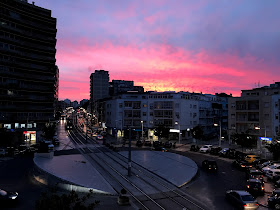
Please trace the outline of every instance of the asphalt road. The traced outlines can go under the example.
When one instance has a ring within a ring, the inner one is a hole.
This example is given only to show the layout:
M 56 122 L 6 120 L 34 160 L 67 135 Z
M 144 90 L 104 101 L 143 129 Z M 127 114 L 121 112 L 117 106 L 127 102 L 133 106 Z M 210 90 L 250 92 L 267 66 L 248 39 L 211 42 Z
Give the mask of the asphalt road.
M 225 200 L 225 192 L 232 189 L 235 190 L 246 190 L 246 179 L 245 172 L 237 169 L 230 164 L 234 161 L 233 160 L 207 154 L 202 154 L 198 152 L 188 152 L 190 151 L 178 152 L 179 151 L 175 152 L 184 155 L 190 158 L 195 161 L 198 166 L 200 170 L 195 179 L 185 186 L 182 189 L 195 197 L 199 201 L 204 203 L 210 209 L 226 209 L 228 210 L 235 209 L 232 205 Z M 202 161 L 206 159 L 212 159 L 217 161 L 218 169 L 218 173 L 213 173 L 203 170 L 201 166 Z M 267 195 L 271 193 L 272 187 L 270 183 L 266 183 L 265 186 L 266 195 L 257 197 L 258 202 L 266 206 Z M 259 209 L 268 209 L 265 207 L 260 205 Z
M 4 208 L 0 205 L 0 209 L 13 209 L 30 210 L 35 208 L 35 204 L 36 200 L 40 197 L 41 193 L 47 189 L 46 186 L 39 183 L 35 181 L 32 177 L 33 169 L 34 165 L 32 157 L 18 157 L 14 158 L 0 158 L 0 188 L 9 191 L 15 191 L 19 193 L 19 201 L 17 205 L 11 208 L 7 206 Z

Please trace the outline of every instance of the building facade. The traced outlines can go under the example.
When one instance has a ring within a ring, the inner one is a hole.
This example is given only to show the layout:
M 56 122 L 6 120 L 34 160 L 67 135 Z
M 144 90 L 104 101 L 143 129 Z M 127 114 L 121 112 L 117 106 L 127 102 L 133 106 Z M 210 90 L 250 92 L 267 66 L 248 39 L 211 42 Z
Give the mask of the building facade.
M 95 72 L 91 74 L 90 79 L 90 100 L 92 103 L 98 100 L 106 98 L 109 96 L 109 75 L 108 71 L 100 70 L 95 70 Z
M 229 98 L 229 108 L 228 106 L 229 113 L 228 124 L 230 133 L 246 133 L 260 137 L 268 137 L 272 138 L 276 136 L 279 131 L 279 117 L 280 111 L 279 107 L 280 93 L 280 82 L 276 82 L 276 83 L 269 86 L 260 87 L 249 90 L 242 90 L 241 97 L 237 97 Z
M 51 11 L 37 6 L 26 1 L 12 0 L 0 0 L 0 7 L 0 74 L 0 127 L 5 127 L 11 129 L 36 130 L 37 126 L 54 119 L 54 114 L 55 104 L 58 98 L 58 77 L 59 73 L 55 58 L 56 50 L 56 19 L 51 16 Z

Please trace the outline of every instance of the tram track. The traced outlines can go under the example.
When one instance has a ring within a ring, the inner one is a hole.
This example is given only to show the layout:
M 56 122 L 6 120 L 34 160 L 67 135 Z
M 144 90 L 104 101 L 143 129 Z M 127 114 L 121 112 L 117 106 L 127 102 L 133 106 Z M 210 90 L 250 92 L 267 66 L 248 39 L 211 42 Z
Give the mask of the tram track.
M 167 182 L 161 178 L 153 174 L 143 167 L 135 163 L 135 164 L 132 170 L 132 174 L 133 178 L 124 175 L 127 170 L 127 162 L 128 162 L 126 157 L 105 147 L 105 149 L 101 149 L 99 142 L 91 138 L 86 139 L 94 144 L 91 144 L 91 147 L 88 147 L 83 141 L 85 138 L 84 134 L 80 131 L 76 130 L 77 131 L 70 131 L 69 135 L 73 142 L 78 148 L 77 149 L 85 156 L 89 159 L 97 164 L 105 171 L 123 188 L 127 190 L 127 191 L 131 196 L 142 208 L 147 209 L 169 209 L 172 205 L 172 209 L 207 209 L 197 202 L 190 199 L 190 195 L 187 194 L 170 183 Z M 147 188 L 151 188 L 155 189 L 158 193 L 147 194 Z M 140 179 L 142 184 L 139 186 L 146 186 L 142 189 L 132 182 L 136 180 L 139 182 Z M 98 155 L 93 151 L 92 147 L 93 145 L 94 149 L 99 151 Z M 116 170 L 116 163 L 120 166 Z M 135 188 L 139 192 L 135 194 Z M 99 147 L 94 145 L 99 143 Z M 121 182 L 117 177 L 121 178 Z M 126 183 L 125 185 L 124 180 Z M 133 189 L 132 191 L 131 186 Z

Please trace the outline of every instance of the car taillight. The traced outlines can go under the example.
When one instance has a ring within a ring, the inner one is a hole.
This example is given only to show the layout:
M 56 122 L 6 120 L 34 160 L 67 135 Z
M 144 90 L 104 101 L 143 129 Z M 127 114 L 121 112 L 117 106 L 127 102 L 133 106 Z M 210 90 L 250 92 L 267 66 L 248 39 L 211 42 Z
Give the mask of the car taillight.
M 258 202 L 257 204 L 256 202 L 256 206 L 259 206 Z
M 244 204 L 244 208 L 245 207 L 248 205 Z
M 245 165 L 241 165 L 241 167 L 245 167 Z
M 249 184 L 248 186 L 247 184 L 247 188 L 250 188 Z
M 261 190 L 264 190 L 264 187 L 261 187 Z

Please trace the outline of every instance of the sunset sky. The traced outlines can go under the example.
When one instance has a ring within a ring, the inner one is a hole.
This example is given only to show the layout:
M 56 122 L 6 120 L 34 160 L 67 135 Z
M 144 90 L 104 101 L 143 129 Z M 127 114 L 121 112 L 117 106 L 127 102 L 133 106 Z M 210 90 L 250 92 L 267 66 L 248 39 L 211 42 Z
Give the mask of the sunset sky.
M 65 0 L 33 0 L 37 6 L 52 10 L 52 17 L 57 18 L 57 64 L 60 70 L 59 98 L 62 100 L 66 98 L 73 100 L 89 99 L 89 77 L 96 69 L 109 71 L 110 80 L 133 80 L 135 85 L 144 86 L 145 90 L 168 91 L 181 91 L 200 92 L 213 94 L 223 92 L 239 97 L 242 89 L 249 89 L 270 84 L 280 80 L 280 0 L 265 0 L 218 0 L 214 1 L 186 0 Z

